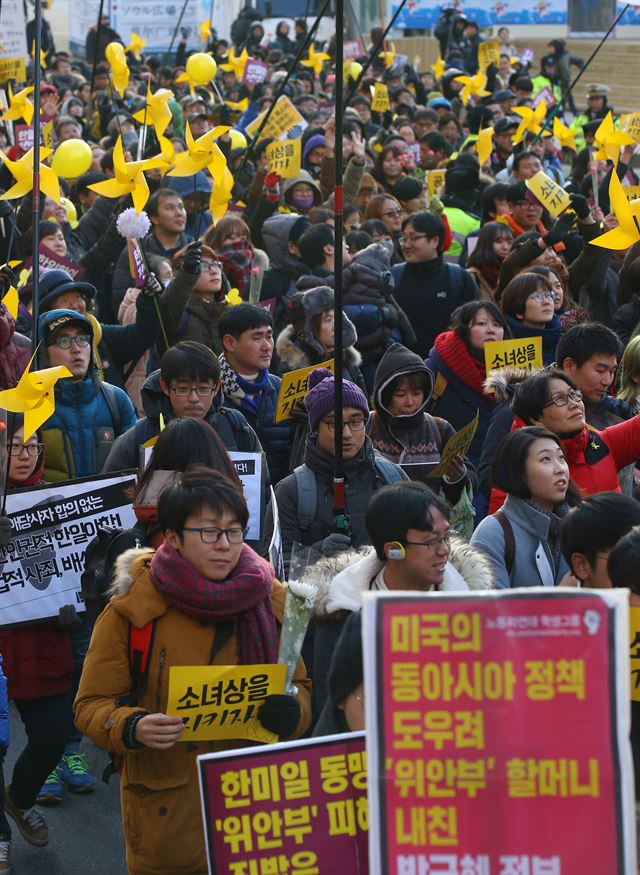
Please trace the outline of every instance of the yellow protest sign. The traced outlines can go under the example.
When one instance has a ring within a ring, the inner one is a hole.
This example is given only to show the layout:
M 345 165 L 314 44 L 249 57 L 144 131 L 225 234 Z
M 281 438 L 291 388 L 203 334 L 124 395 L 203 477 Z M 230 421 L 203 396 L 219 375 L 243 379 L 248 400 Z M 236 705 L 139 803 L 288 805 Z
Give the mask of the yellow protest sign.
M 277 172 L 282 178 L 295 178 L 299 176 L 301 168 L 301 139 L 295 140 L 275 140 L 266 147 L 266 153 L 270 171 Z
M 376 82 L 371 89 L 372 97 L 371 106 L 371 110 L 377 112 L 384 112 L 390 108 L 388 89 L 384 83 Z
M 26 82 L 27 78 L 26 73 L 26 65 L 24 57 L 13 57 L 9 58 L 0 58 L 0 83 L 4 83 L 10 80 L 15 80 L 19 82 Z
M 640 112 L 634 112 L 621 115 L 618 125 L 618 130 L 623 131 L 633 138 L 636 143 L 640 143 Z
M 446 172 L 445 168 L 428 171 L 427 184 L 427 191 L 429 199 L 434 195 L 437 195 L 439 191 L 445 182 Z
M 627 198 L 630 199 L 640 197 L 640 185 L 627 185 L 625 186 L 621 186 Z
M 41 128 L 44 143 L 45 147 L 49 148 L 53 148 L 53 118 L 50 121 L 42 125 Z
M 442 452 L 440 461 L 438 465 L 428 473 L 428 477 L 440 477 L 444 475 L 453 457 L 458 456 L 465 456 L 471 445 L 477 429 L 479 420 L 479 409 L 474 419 L 466 425 L 448 440 Z
M 527 338 L 520 338 L 498 341 L 487 341 L 484 346 L 485 366 L 487 374 L 491 371 L 509 366 L 520 367 L 530 369 L 543 367 L 542 352 L 542 336 Z
M 291 371 L 283 375 L 278 400 L 275 418 L 275 423 L 292 418 L 294 412 L 306 394 L 308 377 L 311 372 L 317 368 L 327 368 L 333 371 L 334 359 L 322 363 Z
M 283 95 L 279 98 L 267 123 L 261 134 L 261 139 L 267 137 L 273 137 L 278 140 L 298 125 L 307 126 L 302 116 L 287 97 Z M 266 111 L 258 116 L 251 124 L 246 127 L 246 132 L 253 137 L 259 128 L 266 113 Z
M 532 177 L 524 182 L 527 187 L 541 204 L 545 207 L 552 216 L 557 217 L 571 205 L 570 197 L 569 193 L 560 186 L 543 171 L 540 171 Z
M 630 675 L 631 685 L 630 696 L 632 701 L 640 701 L 640 608 L 631 606 L 629 609 L 629 622 L 630 626 L 629 641 L 630 669 Z
M 284 693 L 286 665 L 261 665 L 207 666 L 172 666 L 170 670 L 168 700 L 166 712 L 169 716 L 180 716 L 186 725 L 179 742 L 228 739 L 245 739 L 268 743 L 278 740 L 277 736 L 263 727 L 257 719 L 257 714 L 267 695 Z
M 499 41 L 497 39 L 481 42 L 478 46 L 478 61 L 481 69 L 485 69 L 491 64 L 498 66 L 500 61 L 500 48 Z

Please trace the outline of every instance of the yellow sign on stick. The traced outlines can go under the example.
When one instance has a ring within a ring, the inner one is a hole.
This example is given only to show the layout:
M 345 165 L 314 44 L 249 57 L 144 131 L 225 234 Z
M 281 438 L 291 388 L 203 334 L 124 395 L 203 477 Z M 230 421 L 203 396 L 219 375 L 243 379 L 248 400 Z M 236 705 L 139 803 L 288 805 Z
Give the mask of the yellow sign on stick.
M 263 727 L 257 718 L 257 714 L 267 696 L 273 694 L 283 694 L 287 667 L 283 665 L 261 664 L 257 665 L 213 666 L 172 666 L 170 670 L 167 715 L 181 717 L 186 725 L 179 742 L 231 739 L 246 739 L 267 743 L 277 741 L 278 737 Z
M 261 134 L 261 138 L 272 137 L 279 139 L 301 123 L 304 127 L 306 124 L 302 116 L 287 97 L 283 95 L 279 98 L 267 123 Z M 258 116 L 253 122 L 246 127 L 246 132 L 253 137 L 259 128 L 266 113 L 266 111 Z
M 520 338 L 498 341 L 486 342 L 484 346 L 486 372 L 506 367 L 520 367 L 530 369 L 543 368 L 542 349 L 542 336 L 527 338 Z
M 372 88 L 372 93 L 371 110 L 375 112 L 384 112 L 390 108 L 388 89 L 384 83 L 376 82 Z
M 446 173 L 446 169 L 436 169 L 428 172 L 427 181 L 427 190 L 428 196 L 430 199 L 433 195 L 437 195 L 439 191 L 445 182 Z
M 545 207 L 552 216 L 557 217 L 569 207 L 571 206 L 570 194 L 543 171 L 540 171 L 532 177 L 524 182 L 527 187 L 541 204 Z
M 474 419 L 466 425 L 448 440 L 442 452 L 440 461 L 438 465 L 428 473 L 428 477 L 440 477 L 444 475 L 453 457 L 458 456 L 465 456 L 469 449 L 473 441 L 478 426 L 479 418 L 479 409 Z
M 276 140 L 268 145 L 266 148 L 267 159 L 270 171 L 277 172 L 282 178 L 295 178 L 299 176 L 301 168 L 301 139 L 295 140 Z
M 334 365 L 334 359 L 323 363 L 291 371 L 283 375 L 279 395 L 275 419 L 275 423 L 292 418 L 294 411 L 299 408 L 299 404 L 307 393 L 307 382 L 310 373 L 317 368 L 327 368 L 333 371 Z
M 499 67 L 500 59 L 500 48 L 499 41 L 497 39 L 481 42 L 478 46 L 478 61 L 481 69 L 485 69 L 491 64 Z
M 621 115 L 618 125 L 618 130 L 622 131 L 632 137 L 636 143 L 640 143 L 640 112 L 634 112 Z
M 0 83 L 4 83 L 13 80 L 20 82 L 27 82 L 25 58 L 21 57 L 12 57 L 10 58 L 0 58 Z

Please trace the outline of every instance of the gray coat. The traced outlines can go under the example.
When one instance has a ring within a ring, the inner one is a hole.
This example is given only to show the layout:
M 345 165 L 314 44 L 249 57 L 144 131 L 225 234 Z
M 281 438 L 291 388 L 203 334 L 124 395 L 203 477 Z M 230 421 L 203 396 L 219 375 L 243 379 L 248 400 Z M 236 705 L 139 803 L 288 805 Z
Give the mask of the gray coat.
M 503 528 L 498 520 L 493 516 L 489 516 L 482 520 L 472 535 L 471 545 L 482 550 L 487 556 L 492 564 L 496 588 L 507 588 L 537 586 L 557 587 L 569 569 L 565 560 L 561 555 L 555 573 L 552 557 L 547 543 L 549 528 L 549 520 L 546 515 L 518 497 L 508 495 L 502 507 L 503 512 L 511 524 L 515 542 L 515 556 L 511 575 L 507 571 L 505 555 L 505 540 Z

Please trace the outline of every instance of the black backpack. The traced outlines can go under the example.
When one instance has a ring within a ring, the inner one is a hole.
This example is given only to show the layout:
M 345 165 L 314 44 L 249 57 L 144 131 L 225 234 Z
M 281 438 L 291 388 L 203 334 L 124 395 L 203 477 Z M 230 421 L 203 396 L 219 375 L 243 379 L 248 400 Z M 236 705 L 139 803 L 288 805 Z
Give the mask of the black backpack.
M 108 601 L 107 591 L 112 581 L 112 576 L 117 558 L 128 549 L 146 547 L 146 541 L 143 531 L 136 527 L 129 529 L 116 529 L 106 526 L 99 528 L 95 537 L 89 542 L 85 554 L 85 568 L 81 578 L 81 587 L 87 616 L 92 628 Z

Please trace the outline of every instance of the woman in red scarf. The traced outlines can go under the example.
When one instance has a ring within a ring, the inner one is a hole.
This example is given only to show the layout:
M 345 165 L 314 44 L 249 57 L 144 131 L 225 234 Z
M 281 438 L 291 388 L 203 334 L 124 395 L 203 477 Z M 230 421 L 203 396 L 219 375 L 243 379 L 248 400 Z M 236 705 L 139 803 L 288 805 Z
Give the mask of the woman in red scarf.
M 249 514 L 241 489 L 216 471 L 195 465 L 161 493 L 157 507 L 157 519 L 166 541 L 155 551 L 130 550 L 119 559 L 113 588 L 114 596 L 96 624 L 75 703 L 76 723 L 96 744 L 125 756 L 121 779 L 121 800 L 128 872 L 132 875 L 204 875 L 207 867 L 199 797 L 196 758 L 200 754 L 250 743 L 235 740 L 181 741 L 185 726 L 181 717 L 167 716 L 169 680 L 172 666 L 224 666 L 274 664 L 277 659 L 286 588 L 275 579 L 272 567 L 243 542 Z M 310 724 L 310 691 L 303 662 L 299 659 L 290 695 L 256 696 L 255 715 L 260 724 L 280 738 L 299 737 Z M 145 627 L 154 624 L 145 689 L 132 701 L 129 642 L 131 627 Z
M 468 455 L 474 465 L 478 462 L 486 432 L 495 407 L 493 401 L 483 394 L 483 386 L 486 376 L 484 353 L 484 344 L 488 341 L 496 341 L 509 338 L 510 334 L 503 315 L 494 303 L 487 301 L 471 301 L 458 308 L 452 315 L 452 329 L 437 336 L 426 363 L 434 378 L 434 389 L 430 414 L 446 419 L 457 432 L 475 418 L 477 410 L 479 414 L 478 427 Z

